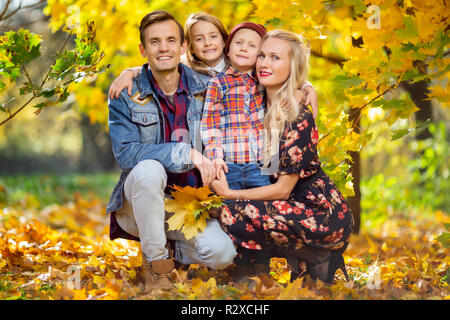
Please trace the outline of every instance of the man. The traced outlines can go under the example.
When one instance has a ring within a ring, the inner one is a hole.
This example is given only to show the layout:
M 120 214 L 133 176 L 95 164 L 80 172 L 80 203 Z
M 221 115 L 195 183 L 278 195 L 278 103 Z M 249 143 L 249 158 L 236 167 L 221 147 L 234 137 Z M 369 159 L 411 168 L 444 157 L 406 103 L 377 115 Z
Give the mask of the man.
M 215 171 L 211 161 L 201 154 L 201 141 L 199 127 L 203 106 L 203 96 L 206 89 L 199 75 L 186 66 L 180 63 L 180 55 L 186 51 L 186 43 L 182 26 L 166 11 L 158 10 L 148 14 L 142 19 L 140 27 L 140 53 L 149 62 L 144 64 L 138 77 L 133 80 L 133 87 L 131 97 L 124 89 L 118 99 L 109 100 L 109 128 L 115 157 L 122 171 L 121 177 L 112 194 L 106 211 L 111 214 L 110 239 L 120 237 L 141 241 L 146 290 L 173 288 L 168 276 L 175 266 L 166 247 L 167 239 L 175 240 L 174 256 L 176 260 L 184 264 L 201 263 L 215 269 L 223 269 L 232 263 L 236 252 L 231 240 L 222 230 L 216 219 L 209 219 L 205 230 L 194 238 L 187 241 L 179 231 L 166 231 L 167 214 L 164 209 L 164 198 L 169 186 L 174 184 L 183 186 L 188 185 L 196 187 L 209 184 L 215 177 Z

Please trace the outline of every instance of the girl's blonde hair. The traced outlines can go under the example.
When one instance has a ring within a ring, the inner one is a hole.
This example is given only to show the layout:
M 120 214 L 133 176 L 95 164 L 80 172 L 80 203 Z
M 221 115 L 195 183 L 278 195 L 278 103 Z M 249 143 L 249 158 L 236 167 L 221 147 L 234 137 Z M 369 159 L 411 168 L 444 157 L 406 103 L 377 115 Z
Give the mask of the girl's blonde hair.
M 192 28 L 197 22 L 202 21 L 208 22 L 213 24 L 219 31 L 222 37 L 225 45 L 228 37 L 228 34 L 222 22 L 216 17 L 212 15 L 205 13 L 192 13 L 187 19 L 185 25 L 185 37 L 187 41 L 188 46 L 185 59 L 186 59 L 186 64 L 196 71 L 196 72 L 208 75 L 211 75 L 208 66 L 197 57 L 194 52 L 193 47 L 193 40 L 191 34 Z
M 286 122 L 295 120 L 298 116 L 301 108 L 295 99 L 294 94 L 297 89 L 301 88 L 307 78 L 309 67 L 309 55 L 310 51 L 302 37 L 292 32 L 279 29 L 270 31 L 264 36 L 263 41 L 270 38 L 275 38 L 287 41 L 290 46 L 289 54 L 290 60 L 290 74 L 279 90 L 272 97 L 270 105 L 267 105 L 266 114 L 264 120 L 264 125 L 266 141 L 263 151 L 264 161 L 264 166 L 268 166 L 273 157 L 278 155 L 280 139 L 285 126 Z

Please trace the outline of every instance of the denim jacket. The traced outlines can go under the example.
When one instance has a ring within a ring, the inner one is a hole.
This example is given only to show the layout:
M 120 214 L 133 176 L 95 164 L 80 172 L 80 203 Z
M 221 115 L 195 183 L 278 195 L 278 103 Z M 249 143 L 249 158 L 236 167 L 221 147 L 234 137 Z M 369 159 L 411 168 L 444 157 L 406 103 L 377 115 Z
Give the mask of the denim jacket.
M 168 172 L 175 173 L 182 173 L 194 168 L 190 156 L 190 149 L 193 148 L 201 152 L 202 148 L 200 133 L 200 122 L 203 109 L 204 93 L 206 89 L 206 84 L 210 77 L 198 74 L 187 66 L 180 64 L 185 73 L 189 90 L 187 108 L 187 121 L 191 143 L 179 142 L 165 143 L 165 135 L 162 109 L 155 93 L 151 87 L 147 73 L 148 64 L 144 64 L 138 77 L 134 78 L 131 97 L 125 89 L 121 92 L 119 98 L 108 101 L 109 109 L 109 128 L 113 151 L 115 157 L 122 172 L 120 178 L 113 191 L 106 209 L 108 214 L 121 208 L 123 204 L 122 192 L 126 177 L 133 167 L 143 160 L 151 159 L 159 161 Z

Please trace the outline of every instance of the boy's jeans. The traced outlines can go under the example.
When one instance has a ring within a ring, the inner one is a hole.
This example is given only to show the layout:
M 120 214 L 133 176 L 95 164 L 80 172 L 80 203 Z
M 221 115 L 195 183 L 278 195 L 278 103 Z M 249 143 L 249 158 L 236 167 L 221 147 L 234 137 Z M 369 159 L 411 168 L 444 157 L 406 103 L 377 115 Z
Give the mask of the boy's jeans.
M 164 221 L 171 215 L 164 210 L 164 191 L 167 180 L 167 175 L 161 163 L 155 160 L 145 160 L 138 163 L 130 172 L 125 182 L 124 189 L 124 205 L 116 214 L 117 221 L 121 228 L 132 235 L 140 238 L 142 252 L 149 261 L 164 259 L 169 257 L 168 251 L 165 247 L 167 239 L 176 240 L 175 247 L 175 259 L 181 263 L 186 264 L 198 263 L 203 264 L 213 269 L 223 269 L 232 264 L 236 253 L 235 248 L 231 240 L 221 228 L 217 218 L 208 219 L 206 229 L 193 238 L 186 240 L 182 233 L 178 231 L 167 231 L 167 225 Z
M 241 164 L 227 163 L 228 168 L 228 172 L 226 175 L 227 181 L 230 189 L 235 190 L 240 190 L 258 187 L 267 185 L 271 184 L 269 175 L 261 175 L 261 169 L 258 164 L 254 163 Z

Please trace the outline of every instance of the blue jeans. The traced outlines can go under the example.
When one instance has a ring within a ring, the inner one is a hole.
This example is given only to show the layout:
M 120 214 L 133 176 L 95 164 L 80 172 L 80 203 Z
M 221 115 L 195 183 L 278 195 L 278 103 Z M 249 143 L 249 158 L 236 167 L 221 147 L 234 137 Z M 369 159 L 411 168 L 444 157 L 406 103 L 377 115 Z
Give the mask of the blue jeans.
M 169 258 L 169 253 L 166 247 L 167 239 L 175 240 L 175 259 L 184 264 L 203 264 L 215 270 L 224 269 L 233 263 L 236 251 L 232 241 L 222 229 L 217 219 L 208 219 L 205 229 L 194 237 L 188 240 L 184 236 L 179 230 L 167 230 L 166 219 L 172 215 L 164 210 L 164 190 L 167 184 L 167 175 L 165 169 L 161 163 L 155 160 L 145 160 L 140 162 L 131 170 L 124 184 L 124 206 L 116 212 L 116 218 L 118 223 L 123 230 L 132 235 L 140 238 L 141 250 L 145 258 L 149 261 L 165 259 Z
M 235 190 L 239 190 L 252 188 L 259 187 L 271 184 L 269 175 L 262 175 L 260 167 L 255 163 L 241 164 L 227 163 L 228 168 L 228 172 L 226 175 L 227 181 L 230 189 Z

